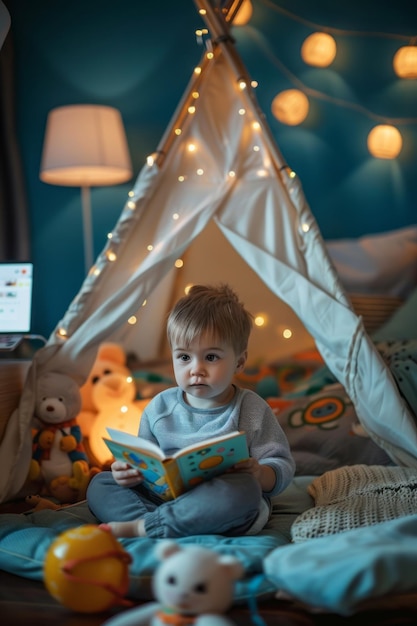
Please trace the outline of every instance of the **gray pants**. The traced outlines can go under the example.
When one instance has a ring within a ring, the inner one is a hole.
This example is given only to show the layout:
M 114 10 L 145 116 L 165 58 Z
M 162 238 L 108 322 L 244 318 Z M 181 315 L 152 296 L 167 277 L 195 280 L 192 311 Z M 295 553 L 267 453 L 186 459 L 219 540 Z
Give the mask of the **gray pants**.
M 167 502 L 163 501 L 143 487 L 128 488 L 119 486 L 114 480 L 110 471 L 105 471 L 93 476 L 87 491 L 87 499 L 90 510 L 102 522 L 139 520 L 144 519 L 147 536 L 151 538 L 176 538 L 193 535 L 216 534 L 235 536 L 244 534 L 250 528 L 257 517 L 261 506 L 262 494 L 259 482 L 249 473 L 227 473 L 199 485 L 175 499 Z

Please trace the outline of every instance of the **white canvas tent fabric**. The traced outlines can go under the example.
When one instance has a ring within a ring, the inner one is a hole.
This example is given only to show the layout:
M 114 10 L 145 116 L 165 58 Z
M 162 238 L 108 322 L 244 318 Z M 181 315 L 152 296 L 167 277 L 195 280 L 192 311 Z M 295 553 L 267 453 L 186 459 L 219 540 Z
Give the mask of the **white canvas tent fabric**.
M 45 347 L 36 354 L 17 410 L 10 420 L 0 448 L 3 470 L 0 479 L 0 501 L 6 500 L 20 489 L 26 477 L 31 453 L 30 425 L 34 409 L 36 378 L 46 371 L 65 372 L 82 384 L 89 374 L 99 343 L 111 340 L 130 345 L 136 333 L 142 332 L 141 344 L 146 344 L 147 355 L 157 356 L 165 331 L 165 317 L 175 285 L 174 263 L 212 220 L 230 243 L 273 293 L 289 305 L 305 325 L 332 372 L 345 387 L 364 427 L 372 437 L 399 464 L 417 467 L 417 430 L 413 419 L 390 374 L 365 331 L 361 319 L 355 315 L 326 251 L 317 225 L 305 199 L 298 178 L 291 174 L 273 141 L 249 85 L 250 80 L 230 39 L 223 36 L 228 29 L 213 12 L 209 12 L 208 24 L 214 40 L 214 59 L 202 61 L 202 73 L 194 76 L 158 149 L 155 162 L 142 169 L 112 235 L 74 300 Z M 137 315 L 138 323 L 131 327 L 126 321 Z M 248 87 L 242 90 L 238 84 L 244 78 Z M 187 111 L 191 103 L 197 108 L 193 115 Z M 179 136 L 173 132 L 179 126 L 183 130 Z M 198 100 L 191 95 L 198 90 Z M 192 142 L 194 151 L 188 149 Z

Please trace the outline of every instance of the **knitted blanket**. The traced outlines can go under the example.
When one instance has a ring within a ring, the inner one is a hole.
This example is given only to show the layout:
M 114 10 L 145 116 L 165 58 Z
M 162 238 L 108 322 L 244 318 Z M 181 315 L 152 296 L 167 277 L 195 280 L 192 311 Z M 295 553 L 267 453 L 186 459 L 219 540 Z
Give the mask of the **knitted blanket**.
M 417 470 L 399 467 L 352 465 L 330 471 L 315 479 L 308 487 L 308 491 L 315 501 L 315 506 L 298 516 L 293 524 L 291 531 L 293 542 L 299 542 L 314 538 L 337 533 L 364 526 L 370 526 L 389 520 L 417 513 Z

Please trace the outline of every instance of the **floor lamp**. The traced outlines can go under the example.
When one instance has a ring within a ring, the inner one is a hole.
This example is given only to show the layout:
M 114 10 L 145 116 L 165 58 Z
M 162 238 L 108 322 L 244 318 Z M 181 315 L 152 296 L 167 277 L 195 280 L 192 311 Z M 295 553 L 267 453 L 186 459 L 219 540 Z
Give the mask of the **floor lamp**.
M 81 187 L 85 268 L 87 274 L 93 264 L 93 243 L 90 190 L 91 186 L 106 186 L 120 184 L 132 178 L 132 167 L 123 123 L 119 111 L 111 107 L 99 105 L 73 105 L 55 108 L 49 113 L 46 126 L 40 173 L 40 178 L 43 182 L 56 185 Z

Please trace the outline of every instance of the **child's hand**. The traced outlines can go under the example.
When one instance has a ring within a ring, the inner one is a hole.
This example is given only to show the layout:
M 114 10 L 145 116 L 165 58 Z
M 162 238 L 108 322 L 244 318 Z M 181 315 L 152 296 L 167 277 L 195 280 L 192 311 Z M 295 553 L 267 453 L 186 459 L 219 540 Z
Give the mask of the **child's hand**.
M 116 483 L 121 486 L 126 487 L 132 487 L 141 483 L 143 479 L 141 472 L 137 469 L 133 468 L 127 463 L 120 461 L 114 461 L 111 466 L 112 475 Z
M 239 462 L 233 466 L 232 471 L 237 472 L 244 472 L 248 473 L 253 474 L 258 481 L 261 482 L 261 477 L 262 467 L 256 459 L 252 457 L 244 461 Z
M 252 474 L 259 482 L 263 491 L 267 492 L 272 490 L 275 484 L 276 479 L 274 470 L 269 466 L 265 464 L 260 464 L 256 459 L 251 457 L 234 465 L 231 471 L 238 472 L 244 472 Z

